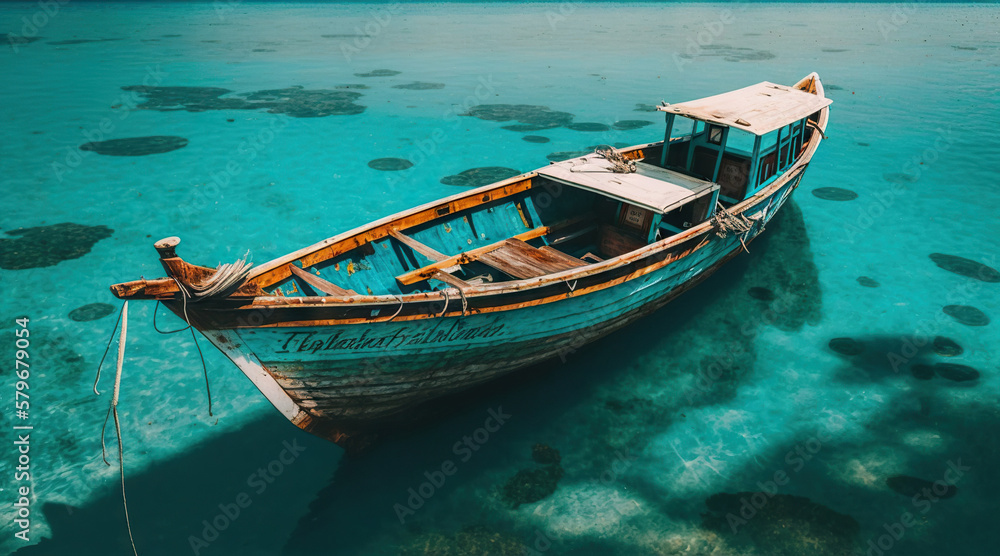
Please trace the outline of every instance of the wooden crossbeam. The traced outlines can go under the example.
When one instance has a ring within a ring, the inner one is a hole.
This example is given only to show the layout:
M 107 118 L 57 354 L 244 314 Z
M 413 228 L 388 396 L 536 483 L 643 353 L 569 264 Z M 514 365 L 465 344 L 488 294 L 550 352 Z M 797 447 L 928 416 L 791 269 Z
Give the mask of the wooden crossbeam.
M 460 264 L 467 264 L 476 260 L 481 255 L 500 248 L 507 239 L 485 246 L 473 249 L 409 272 L 396 276 L 397 281 L 403 285 L 410 285 L 431 278 L 435 272 Z M 594 217 L 590 213 L 568 219 L 550 226 L 541 226 L 515 235 L 510 239 L 518 239 L 524 241 L 544 236 L 556 230 Z
M 311 287 L 325 294 L 333 296 L 350 296 L 357 295 L 355 291 L 342 288 L 322 278 L 296 266 L 290 263 L 289 267 L 292 274 L 305 282 Z
M 409 247 L 414 251 L 419 253 L 433 261 L 440 261 L 448 258 L 448 256 L 443 254 L 424 244 L 404 234 L 397 229 L 390 229 L 388 232 L 389 235 L 401 243 Z
M 460 289 L 464 289 L 472 286 L 473 285 L 452 275 L 444 271 L 437 271 L 430 277 L 433 279 L 438 280 Z

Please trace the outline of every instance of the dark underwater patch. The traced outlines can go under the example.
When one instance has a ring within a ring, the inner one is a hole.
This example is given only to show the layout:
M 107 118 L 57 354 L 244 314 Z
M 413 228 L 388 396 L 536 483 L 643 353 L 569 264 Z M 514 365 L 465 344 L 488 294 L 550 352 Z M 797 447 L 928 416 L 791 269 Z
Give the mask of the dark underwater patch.
M 709 511 L 701 516 L 704 527 L 717 533 L 728 541 L 739 545 L 752 544 L 755 549 L 750 552 L 775 556 L 799 556 L 806 554 L 817 556 L 841 556 L 852 553 L 861 526 L 854 518 L 802 497 L 784 494 L 769 495 L 764 492 L 739 492 L 734 494 L 724 493 L 715 494 L 708 498 L 705 503 Z M 746 550 L 735 550 L 742 554 Z
M 933 253 L 928 256 L 938 267 L 953 273 L 983 281 L 993 283 L 1000 282 L 1000 272 L 993 268 L 979 262 L 957 256 L 938 253 Z
M 15 34 L 4 33 L 0 33 L 0 41 L 6 42 L 9 46 L 27 44 L 40 40 L 43 37 L 26 37 Z
M 883 178 L 887 181 L 894 183 L 915 183 L 918 178 L 912 175 L 904 173 L 884 173 Z
M 762 301 L 772 301 L 777 298 L 772 290 L 762 287 L 752 287 L 746 292 L 753 298 Z
M 16 236 L 16 239 L 0 238 L 0 269 L 17 270 L 53 266 L 62 261 L 79 258 L 87 254 L 96 243 L 111 236 L 114 231 L 106 226 L 88 226 L 71 223 L 63 223 L 53 225 L 11 230 L 4 232 L 9 236 Z
M 428 90 L 441 89 L 445 88 L 445 84 L 441 83 L 421 82 L 418 81 L 406 84 L 394 85 L 392 88 L 408 90 Z
M 288 88 L 258 91 L 247 95 L 246 100 L 263 103 L 269 113 L 284 114 L 293 117 L 303 118 L 310 117 L 323 117 L 333 115 L 355 115 L 363 112 L 366 108 L 353 102 L 361 97 L 360 93 L 342 90 L 306 90 L 298 86 Z
M 529 504 L 543 499 L 554 493 L 564 473 L 563 469 L 558 465 L 551 465 L 540 468 L 520 470 L 503 485 L 501 492 L 501 498 L 515 509 L 524 504 Z
M 858 142 L 856 143 L 858 146 L 865 147 L 869 147 L 870 145 L 870 143 L 866 142 Z
M 835 201 L 849 201 L 857 198 L 858 194 L 853 191 L 836 187 L 824 187 L 812 190 L 812 194 L 816 197 L 824 200 Z
M 545 125 L 523 124 L 511 124 L 513 125 L 502 126 L 501 129 L 518 132 L 526 132 L 539 131 L 548 129 L 552 129 L 560 126 L 552 125 Z
M 384 171 L 398 171 L 407 169 L 412 167 L 413 163 L 408 160 L 400 158 L 382 158 L 369 161 L 368 166 L 374 169 Z
M 840 86 L 833 84 L 824 84 L 824 89 L 828 91 L 840 91 L 844 90 L 844 88 Z
M 554 493 L 564 472 L 560 465 L 561 458 L 558 451 L 544 444 L 535 444 L 532 449 L 532 457 L 535 462 L 544 466 L 531 468 L 521 469 L 501 487 L 501 498 L 515 509 L 521 505 L 536 502 L 545 498 Z
M 943 308 L 943 311 L 960 323 L 969 326 L 985 326 L 989 324 L 990 320 L 988 316 L 977 308 L 965 305 L 948 305 Z
M 935 496 L 939 498 L 952 498 L 957 492 L 957 488 L 953 485 L 949 485 L 943 481 L 934 482 L 915 477 L 904 475 L 895 475 L 886 479 L 887 486 L 894 491 L 907 497 L 911 498 L 919 494 L 924 495 L 926 491 L 929 491 Z
M 612 123 L 612 128 L 623 131 L 630 130 L 639 129 L 653 124 L 654 123 L 646 120 L 620 120 Z
M 143 156 L 170 152 L 184 147 L 189 143 L 186 138 L 174 136 L 150 136 L 144 137 L 126 138 L 86 143 L 80 146 L 80 150 L 94 152 L 98 154 L 110 156 Z
M 547 137 L 534 135 L 529 135 L 522 137 L 522 140 L 532 143 L 547 143 L 551 140 Z
M 538 443 L 532 447 L 532 458 L 536 463 L 545 465 L 558 464 L 561 462 L 561 457 L 559 451 L 547 445 Z
M 736 47 L 729 45 L 722 45 L 711 44 L 703 46 L 697 56 L 687 54 L 680 54 L 682 58 L 692 59 L 696 57 L 722 57 L 726 61 L 730 62 L 763 61 L 776 58 L 775 53 L 765 50 L 757 50 L 745 47 Z
M 843 337 L 841 338 L 835 338 L 829 341 L 828 347 L 835 352 L 842 355 L 851 356 L 859 355 L 865 351 L 864 344 L 852 338 Z
M 956 342 L 949 338 L 941 336 L 936 336 L 933 341 L 934 352 L 941 356 L 950 357 L 957 356 L 962 354 L 965 350 Z
M 608 125 L 599 123 L 589 122 L 583 122 L 579 123 L 571 123 L 566 125 L 567 128 L 575 131 L 586 132 L 601 132 L 608 131 L 611 129 Z
M 872 288 L 876 288 L 880 286 L 880 283 L 874 279 L 866 276 L 861 276 L 856 279 L 859 284 L 864 287 Z
M 945 379 L 956 382 L 963 382 L 976 380 L 980 378 L 979 371 L 969 366 L 955 363 L 938 363 L 934 365 L 935 373 Z
M 358 77 L 368 78 L 369 77 L 385 77 L 398 75 L 403 72 L 394 70 L 384 69 L 377 69 L 366 73 L 355 73 L 354 75 Z
M 979 49 L 975 47 L 973 47 L 956 45 L 952 45 L 952 49 L 953 48 L 957 50 L 970 51 L 976 51 Z
M 251 52 L 275 52 L 278 50 L 266 48 L 255 48 L 251 50 L 253 51 Z
M 111 314 L 115 311 L 115 307 L 109 304 L 103 303 L 92 303 L 77 308 L 71 311 L 68 315 L 71 320 L 79 322 L 83 322 L 97 320 Z
M 823 52 L 830 53 L 838 53 L 847 52 L 850 50 L 848 49 L 826 48 L 820 50 Z
M 108 42 L 123 40 L 119 38 L 102 38 L 100 39 L 74 39 L 55 41 L 51 41 L 46 44 L 52 45 L 71 45 L 91 43 Z
M 327 38 L 360 38 L 365 37 L 368 35 L 352 33 L 354 34 L 324 34 L 320 37 Z
M 929 380 L 933 378 L 935 374 L 933 366 L 925 364 L 915 364 L 910 366 L 910 372 L 917 380 Z
M 574 116 L 570 113 L 551 110 L 547 106 L 531 105 L 491 104 L 484 104 L 471 107 L 463 116 L 475 117 L 483 120 L 500 122 L 515 121 L 521 124 L 537 126 L 552 127 L 566 126 L 571 123 Z M 520 128 L 511 131 L 531 131 L 526 129 Z
M 653 105 L 642 103 L 636 103 L 633 111 L 642 112 L 657 112 L 657 105 Z
M 845 365 L 836 370 L 837 379 L 847 382 L 865 384 L 901 378 L 908 371 L 914 373 L 927 375 L 926 370 L 917 366 L 926 364 L 932 361 L 933 350 L 931 338 L 906 334 L 881 334 L 860 336 L 852 338 L 838 338 L 830 341 L 829 348 L 844 358 Z
M 135 92 L 145 99 L 136 108 L 161 111 L 185 110 L 191 112 L 198 112 L 210 110 L 266 110 L 270 113 L 285 114 L 294 117 L 321 117 L 333 115 L 353 115 L 362 113 L 366 107 L 355 102 L 363 95 L 352 91 L 340 90 L 308 90 L 298 86 L 281 89 L 264 90 L 221 98 L 233 92 L 228 89 L 212 87 L 162 86 L 122 86 L 123 90 Z
M 445 177 L 440 180 L 441 184 L 468 187 L 477 187 L 506 179 L 520 174 L 521 172 L 514 169 L 503 167 L 481 167 L 467 170 L 455 175 L 450 175 Z

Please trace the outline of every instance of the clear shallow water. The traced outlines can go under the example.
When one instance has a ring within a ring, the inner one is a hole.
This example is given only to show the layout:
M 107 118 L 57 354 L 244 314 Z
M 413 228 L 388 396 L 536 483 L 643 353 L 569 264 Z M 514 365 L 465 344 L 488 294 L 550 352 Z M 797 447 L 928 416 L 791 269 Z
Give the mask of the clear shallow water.
M 70 222 L 114 229 L 85 255 L 43 268 L 0 270 L 0 327 L 9 332 L 15 316 L 31 316 L 34 490 L 32 540 L 51 538 L 24 554 L 108 553 L 126 548 L 115 469 L 100 461 L 99 433 L 112 383 L 106 373 L 98 399 L 89 388 L 115 316 L 79 323 L 68 312 L 91 302 L 113 303 L 107 284 L 161 273 L 151 242 L 179 234 L 185 259 L 209 265 L 232 260 L 249 248 L 260 262 L 381 216 L 461 190 L 439 180 L 474 167 L 501 166 L 525 171 L 545 164 L 547 154 L 602 144 L 656 141 L 661 119 L 636 107 L 709 95 L 766 79 L 787 84 L 817 70 L 835 102 L 828 136 L 794 199 L 747 255 L 663 311 L 556 364 L 537 368 L 457 402 L 460 407 L 356 460 L 288 425 L 224 357 L 206 348 L 216 415 L 208 417 L 197 353 L 187 333 L 160 337 L 151 328 L 152 307 L 133 303 L 121 407 L 133 526 L 142 554 L 183 554 L 225 506 L 246 491 L 253 503 L 201 553 L 425 554 L 428 547 L 487 544 L 521 554 L 520 544 L 551 554 L 762 554 L 863 552 L 908 510 L 919 517 L 888 552 L 980 554 L 991 544 L 990 512 L 1000 491 L 997 479 L 998 323 L 970 328 L 942 314 L 945 304 L 971 305 L 998 320 L 997 286 L 940 270 L 927 255 L 947 252 L 998 267 L 997 208 L 998 12 L 995 6 L 923 5 L 900 14 L 893 5 L 752 5 L 727 15 L 719 5 L 520 5 L 412 4 L 390 9 L 365 5 L 195 4 L 65 5 L 38 32 L 42 39 L 0 52 L 10 94 L 0 110 L 4 231 Z M 239 94 L 298 86 L 309 90 L 359 84 L 361 114 L 303 118 L 257 110 L 131 111 L 121 86 L 145 85 L 221 87 Z M 575 122 L 655 121 L 657 125 L 629 131 L 583 132 L 562 128 L 520 133 L 500 128 L 514 123 L 453 116 L 478 103 L 542 105 L 573 114 Z M 710 495 L 759 491 L 780 471 L 790 478 L 779 494 L 802 497 L 857 522 L 844 533 L 836 518 L 796 499 L 779 497 L 734 536 L 702 519 Z M 980 370 L 979 381 L 916 380 L 905 365 L 897 375 L 880 364 L 902 337 L 950 336 L 965 352 L 948 360 L 925 349 L 914 361 L 964 363 Z M 563 474 L 551 495 L 513 509 L 502 488 L 520 469 L 533 469 L 531 446 L 541 441 L 561 451 Z M 971 468 L 957 483 L 957 495 L 923 508 L 888 486 L 886 478 L 900 474 L 935 481 L 956 460 Z M 183 136 L 188 144 L 169 153 L 115 157 L 75 149 L 88 141 L 147 136 Z M 459 469 L 402 525 L 395 510 L 448 458 Z M 452 450 L 499 406 L 512 418 L 466 461 Z M 281 456 L 286 440 L 306 449 L 259 494 L 247 478 Z M 1 31 L 25 35 L 21 21 L 38 13 L 37 4 L 4 5 Z M 857 338 L 874 356 L 841 357 L 826 346 L 835 337 Z M 415 166 L 395 173 L 371 169 L 367 161 L 386 157 L 408 158 Z M 858 199 L 837 203 L 810 194 L 820 186 L 850 189 Z M 762 286 L 793 306 L 781 309 L 746 293 Z M 12 485 L 10 456 L 0 458 L 5 504 Z M 19 550 L 6 521 L 0 547 Z M 443 88 L 395 89 L 414 82 L 445 84 Z M 163 312 L 160 327 L 175 328 L 179 321 Z M 524 134 L 549 137 L 547 144 L 522 141 Z M 787 515 L 811 515 L 812 530 Z M 860 286 L 860 275 L 878 281 L 877 289 Z M 398 75 L 358 77 L 383 68 Z M 4 412 L 5 439 L 14 418 Z

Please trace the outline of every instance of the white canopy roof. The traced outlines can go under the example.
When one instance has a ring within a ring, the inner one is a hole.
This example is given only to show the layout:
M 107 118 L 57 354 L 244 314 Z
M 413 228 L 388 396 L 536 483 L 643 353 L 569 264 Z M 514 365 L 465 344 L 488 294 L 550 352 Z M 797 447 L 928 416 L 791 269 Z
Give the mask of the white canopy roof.
M 611 163 L 599 155 L 591 154 L 586 156 L 556 163 L 537 170 L 538 174 L 568 185 L 600 193 L 613 198 L 660 213 L 665 213 L 718 188 L 717 184 L 640 162 L 636 164 L 637 172 L 627 174 L 611 172 Z
M 689 117 L 695 119 L 741 129 L 757 135 L 763 135 L 783 126 L 811 115 L 832 103 L 830 99 L 789 87 L 768 82 L 764 82 L 723 94 L 682 103 L 657 107 L 658 110 Z

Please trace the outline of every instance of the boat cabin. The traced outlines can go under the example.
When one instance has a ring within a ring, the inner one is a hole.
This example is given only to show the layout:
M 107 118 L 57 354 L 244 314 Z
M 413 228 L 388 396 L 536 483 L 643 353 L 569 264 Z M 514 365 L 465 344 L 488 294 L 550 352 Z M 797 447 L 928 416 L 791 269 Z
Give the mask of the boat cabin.
M 766 82 L 701 100 L 659 107 L 666 115 L 665 141 L 633 147 L 617 153 L 598 153 L 554 163 L 529 174 L 501 182 L 474 195 L 459 195 L 380 222 L 363 232 L 318 246 L 303 257 L 291 257 L 287 273 L 264 291 L 278 296 L 310 296 L 399 295 L 453 288 L 463 291 L 481 284 L 534 278 L 569 270 L 623 255 L 701 224 L 712 217 L 718 205 L 727 207 L 745 200 L 788 171 L 805 149 L 820 112 L 831 101 L 799 89 Z
M 666 127 L 663 150 L 658 163 L 661 167 L 678 171 L 719 184 L 721 203 L 726 207 L 746 199 L 782 175 L 797 160 L 813 131 L 808 121 L 816 122 L 820 110 L 830 104 L 831 100 L 798 89 L 766 82 L 742 89 L 685 103 L 661 106 L 657 109 L 666 113 Z

